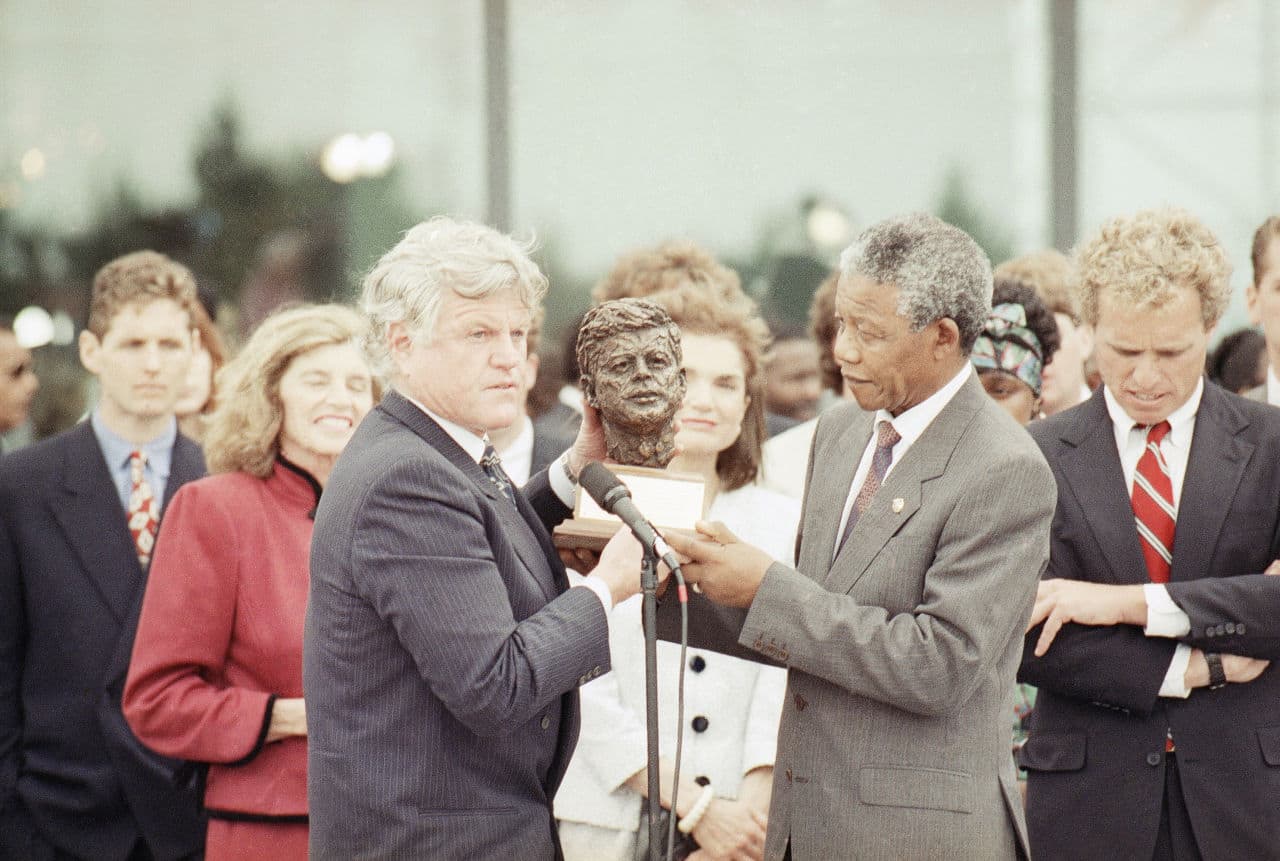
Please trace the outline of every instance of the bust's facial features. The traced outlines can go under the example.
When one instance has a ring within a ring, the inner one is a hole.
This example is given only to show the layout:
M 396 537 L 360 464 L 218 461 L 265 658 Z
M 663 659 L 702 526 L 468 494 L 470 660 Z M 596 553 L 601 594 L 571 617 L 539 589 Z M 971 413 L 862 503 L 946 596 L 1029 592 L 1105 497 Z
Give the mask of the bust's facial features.
M 679 407 L 683 386 L 680 365 L 670 340 L 661 330 L 651 328 L 642 330 L 617 333 L 607 345 L 596 368 L 591 369 L 591 395 L 607 421 L 629 427 L 643 428 L 660 427 L 667 422 Z

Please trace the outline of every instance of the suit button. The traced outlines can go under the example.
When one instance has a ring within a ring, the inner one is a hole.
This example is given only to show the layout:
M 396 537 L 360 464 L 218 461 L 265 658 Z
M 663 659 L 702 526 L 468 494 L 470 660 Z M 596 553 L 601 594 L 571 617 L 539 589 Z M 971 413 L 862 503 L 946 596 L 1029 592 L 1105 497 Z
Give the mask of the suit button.
M 1222 635 L 1226 633 L 1226 628 L 1224 624 L 1220 624 L 1216 626 L 1215 631 L 1217 635 Z
M 1163 756 L 1159 753 L 1153 752 L 1146 755 L 1146 760 L 1147 764 L 1154 767 L 1160 765 Z
M 694 778 L 694 782 L 698 785 L 704 787 L 710 784 L 711 782 L 710 778 L 705 775 L 699 775 Z
M 698 715 L 691 722 L 691 726 L 695 732 L 701 733 L 706 731 L 709 725 L 708 719 L 704 716 Z
M 1213 626 L 1210 626 L 1205 629 L 1205 633 L 1206 637 L 1211 637 L 1215 636 L 1215 630 Z
M 1244 623 L 1238 623 L 1236 627 L 1236 633 L 1242 636 L 1246 634 L 1246 628 Z
M 1233 623 L 1227 623 L 1225 626 L 1225 630 L 1227 634 L 1232 635 L 1236 634 L 1236 625 Z
M 540 722 L 540 725 L 543 730 L 549 729 L 551 722 L 549 716 L 543 716 Z
M 797 711 L 803 711 L 808 704 L 806 699 L 798 693 L 794 695 L 794 700 Z
M 692 671 L 696 673 L 701 673 L 706 667 L 706 660 L 700 655 L 695 655 L 690 661 L 689 666 Z
M 785 775 L 786 779 L 789 783 L 793 781 L 793 773 L 791 768 L 786 768 Z

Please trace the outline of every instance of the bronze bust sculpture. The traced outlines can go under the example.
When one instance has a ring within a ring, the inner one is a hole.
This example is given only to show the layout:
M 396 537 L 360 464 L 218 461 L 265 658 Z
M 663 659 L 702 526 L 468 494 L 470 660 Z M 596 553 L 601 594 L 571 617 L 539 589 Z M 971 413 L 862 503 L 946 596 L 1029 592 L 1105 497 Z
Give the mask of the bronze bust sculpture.
M 582 321 L 577 344 L 577 356 L 586 403 L 598 409 L 605 434 L 608 457 L 618 463 L 663 469 L 675 455 L 673 421 L 686 392 L 678 328 L 661 306 L 644 299 L 625 298 L 606 302 L 589 310 Z

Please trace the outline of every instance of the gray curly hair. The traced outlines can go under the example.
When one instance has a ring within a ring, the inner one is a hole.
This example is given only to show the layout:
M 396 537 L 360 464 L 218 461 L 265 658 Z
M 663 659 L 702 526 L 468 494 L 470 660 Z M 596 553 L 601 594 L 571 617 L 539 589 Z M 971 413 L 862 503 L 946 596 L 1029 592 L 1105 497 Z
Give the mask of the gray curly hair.
M 993 286 L 992 267 L 987 256 L 968 234 L 930 214 L 912 213 L 881 221 L 867 228 L 841 255 L 840 268 L 843 275 L 860 275 L 876 283 L 895 286 L 899 291 L 897 312 L 908 320 L 914 332 L 942 318 L 952 319 L 959 329 L 961 349 L 967 356 L 980 332 L 991 309 Z
M 363 279 L 360 307 L 369 318 L 370 330 L 365 342 L 366 353 L 377 373 L 387 374 L 390 370 L 390 354 L 387 339 L 388 326 L 405 321 L 416 336 L 430 340 L 435 332 L 438 314 L 446 290 L 451 290 L 462 297 L 480 299 L 502 289 L 514 289 L 532 312 L 537 310 L 548 287 L 547 279 L 529 256 L 534 246 L 533 240 L 522 242 L 485 225 L 438 216 L 412 227 L 395 247 L 388 251 Z

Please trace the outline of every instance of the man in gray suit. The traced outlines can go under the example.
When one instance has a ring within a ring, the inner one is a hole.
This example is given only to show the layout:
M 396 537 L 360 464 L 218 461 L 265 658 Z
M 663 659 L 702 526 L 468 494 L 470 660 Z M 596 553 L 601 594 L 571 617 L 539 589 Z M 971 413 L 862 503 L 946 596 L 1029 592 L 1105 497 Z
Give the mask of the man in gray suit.
M 572 478 L 588 458 L 603 457 L 603 432 L 590 410 L 572 449 L 519 491 L 505 474 L 486 432 L 511 424 L 519 413 L 519 370 L 527 356 L 526 332 L 547 284 L 523 245 L 486 227 L 437 218 L 413 228 L 365 278 L 362 302 L 372 321 L 371 356 L 389 370 L 393 389 L 363 422 L 337 463 L 317 512 L 311 560 L 311 590 L 304 638 L 304 684 L 308 708 L 310 853 L 316 859 L 391 858 L 467 859 L 509 857 L 548 859 L 561 855 L 550 805 L 578 736 L 577 687 L 609 670 L 608 610 L 639 590 L 640 546 L 622 533 L 608 545 L 587 585 L 571 588 L 546 528 L 565 514 Z
M 701 538 L 668 535 L 671 545 L 692 559 L 684 573 L 714 602 L 747 609 L 735 643 L 789 667 L 788 694 L 781 723 L 765 857 L 822 859 L 1013 858 L 1026 852 L 1025 830 L 1011 753 L 1011 702 L 1023 631 L 1047 557 L 1055 488 L 1049 469 L 1029 437 L 982 389 L 966 357 L 989 311 L 993 278 L 988 260 L 969 236 L 929 215 L 910 215 L 874 224 L 842 256 L 835 308 L 840 327 L 834 353 L 858 404 L 831 409 L 819 419 L 808 470 L 796 569 L 770 558 L 716 524 L 700 524 Z

